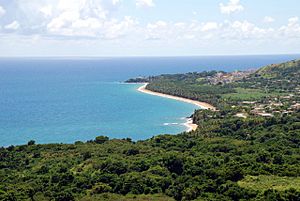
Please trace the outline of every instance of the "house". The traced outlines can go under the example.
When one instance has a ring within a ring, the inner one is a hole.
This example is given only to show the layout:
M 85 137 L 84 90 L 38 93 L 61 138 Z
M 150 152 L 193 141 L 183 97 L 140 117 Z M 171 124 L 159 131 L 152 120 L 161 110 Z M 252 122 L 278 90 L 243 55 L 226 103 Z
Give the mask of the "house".
M 234 116 L 241 118 L 247 118 L 247 115 L 244 113 L 238 113 L 235 115 Z
M 257 115 L 264 117 L 274 117 L 274 115 L 270 113 L 258 113 Z
M 293 105 L 292 104 L 291 109 L 298 110 L 300 109 L 300 103 L 297 103 Z

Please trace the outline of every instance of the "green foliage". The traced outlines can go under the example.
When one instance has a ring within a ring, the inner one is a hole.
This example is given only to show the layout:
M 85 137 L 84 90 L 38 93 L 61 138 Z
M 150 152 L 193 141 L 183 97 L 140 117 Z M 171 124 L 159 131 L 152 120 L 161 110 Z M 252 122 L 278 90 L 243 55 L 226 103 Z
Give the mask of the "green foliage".
M 35 144 L 35 141 L 34 140 L 30 140 L 27 145 L 30 146 Z
M 112 188 L 108 185 L 104 183 L 97 183 L 92 187 L 91 194 L 100 194 L 110 192 L 112 191 Z
M 145 141 L 133 142 L 126 140 L 108 140 L 104 143 L 100 144 L 90 142 L 73 145 L 54 144 L 44 145 L 19 146 L 0 150 L 0 196 L 2 200 L 39 198 L 41 200 L 111 200 L 116 199 L 130 200 L 129 195 L 149 195 L 144 197 L 136 196 L 142 200 L 148 198 L 155 194 L 164 194 L 177 200 L 248 200 L 255 199 L 260 200 L 271 199 L 275 196 L 286 198 L 299 195 L 299 188 L 292 190 L 295 186 L 299 186 L 300 170 L 299 128 L 291 125 L 300 120 L 300 114 L 296 113 L 291 116 L 279 118 L 275 121 L 268 119 L 249 119 L 241 120 L 222 118 L 217 115 L 213 119 L 209 119 L 196 132 L 177 135 L 167 135 L 157 136 Z M 258 180 L 250 180 L 247 175 L 266 175 L 264 176 L 257 176 Z M 266 191 L 274 188 L 276 192 Z M 251 132 L 251 136 L 246 135 Z
M 102 144 L 109 140 L 110 139 L 106 136 L 99 136 L 95 138 L 95 143 L 100 144 Z

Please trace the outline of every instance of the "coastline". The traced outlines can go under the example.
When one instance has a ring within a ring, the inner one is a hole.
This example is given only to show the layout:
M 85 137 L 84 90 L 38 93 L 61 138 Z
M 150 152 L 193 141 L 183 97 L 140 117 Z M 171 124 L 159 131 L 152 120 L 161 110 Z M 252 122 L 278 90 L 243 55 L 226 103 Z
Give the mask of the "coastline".
M 187 127 L 186 133 L 187 132 L 195 131 L 198 127 L 198 125 L 193 123 L 193 122 L 192 118 L 188 118 L 186 123 L 183 124 Z
M 156 92 L 146 89 L 146 86 L 149 84 L 147 83 L 143 83 L 145 84 L 137 89 L 140 92 L 148 94 L 162 97 L 184 102 L 188 103 L 193 104 L 203 109 L 206 109 L 215 110 L 217 109 L 213 106 L 207 103 L 193 100 L 176 96 Z M 186 130 L 187 132 L 194 131 L 196 130 L 198 126 L 197 124 L 193 124 L 193 120 L 190 118 L 188 118 L 186 123 L 183 124 L 189 129 Z

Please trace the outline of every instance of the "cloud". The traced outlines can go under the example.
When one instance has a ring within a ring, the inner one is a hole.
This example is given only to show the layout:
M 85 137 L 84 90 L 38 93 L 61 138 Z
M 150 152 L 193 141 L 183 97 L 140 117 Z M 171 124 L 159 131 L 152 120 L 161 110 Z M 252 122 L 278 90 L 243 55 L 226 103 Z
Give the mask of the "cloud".
M 122 19 L 118 20 L 111 17 L 112 10 L 116 8 L 120 2 L 120 0 L 80 0 L 76 1 L 70 0 L 63 0 L 65 1 L 60 1 L 55 9 L 57 13 L 53 14 L 53 16 L 47 25 L 46 25 L 48 33 L 53 35 L 64 36 L 73 37 L 71 36 L 80 37 L 91 37 L 109 39 L 120 37 L 124 35 L 129 29 L 137 24 L 137 21 L 130 17 L 126 16 Z M 51 15 L 50 8 L 46 7 L 41 10 L 47 16 Z
M 194 42 L 214 40 L 215 41 L 230 41 L 234 40 L 238 41 L 259 40 L 263 40 L 268 41 L 280 39 L 294 39 L 300 37 L 299 17 L 294 17 L 290 18 L 287 23 L 279 28 L 271 28 L 265 24 L 259 26 L 255 23 L 248 20 L 206 21 L 189 20 L 181 21 L 163 20 L 149 21 L 145 23 L 139 23 L 138 19 L 131 16 L 120 16 L 116 14 L 122 0 L 31 0 L 29 4 L 27 0 L 18 0 L 18 5 L 14 11 L 19 15 L 10 15 L 17 17 L 11 19 L 11 23 L 6 25 L 2 24 L 1 33 L 9 35 L 14 30 L 18 30 L 16 34 L 27 36 L 31 36 L 35 35 L 44 38 L 56 40 L 57 39 L 85 41 L 85 39 L 103 41 L 122 40 L 123 44 L 128 43 L 128 44 L 135 43 L 134 41 L 143 41 L 158 40 L 172 43 L 193 41 Z M 227 5 L 219 4 L 223 9 L 223 13 L 229 14 L 243 10 L 238 0 L 231 0 Z M 144 1 L 140 0 L 135 3 L 147 2 L 146 5 L 150 6 L 154 6 L 153 1 Z M 267 15 L 263 21 L 270 22 L 275 19 Z
M 240 0 L 229 0 L 229 2 L 225 5 L 222 3 L 219 4 L 221 13 L 224 14 L 229 14 L 242 11 L 244 10 L 244 7 L 240 4 Z
M 299 22 L 299 18 L 297 17 L 291 17 L 293 18 L 289 18 L 288 21 L 289 25 L 294 25 L 298 23 Z
M 155 5 L 153 1 L 154 0 L 136 0 L 136 6 L 139 8 L 154 7 Z
M 6 26 L 6 32 L 3 28 L 3 33 L 9 34 L 8 30 L 19 29 L 18 34 L 31 35 L 39 35 L 42 37 L 60 38 L 64 37 L 64 39 L 84 38 L 95 39 L 108 39 L 108 40 L 120 38 L 131 32 L 138 23 L 138 21 L 134 18 L 129 16 L 119 17 L 114 17 L 115 13 L 118 9 L 122 0 L 40 0 L 31 0 L 30 2 L 26 0 L 17 0 L 14 12 L 18 14 L 15 19 L 12 19 L 17 21 Z
M 214 22 L 208 22 L 206 23 L 205 23 L 201 26 L 203 26 L 201 29 L 201 31 L 209 31 L 213 30 L 218 29 L 218 23 Z
M 265 16 L 263 20 L 264 23 L 271 23 L 275 21 L 275 19 L 274 18 L 269 16 Z
M 115 5 L 119 4 L 121 1 L 122 0 L 112 0 L 112 4 Z
M 4 26 L 5 29 L 10 30 L 15 30 L 19 29 L 20 25 L 18 21 L 13 21 L 13 22 Z
M 288 24 L 285 26 L 280 27 L 279 32 L 281 35 L 282 36 L 286 38 L 300 38 L 300 29 L 299 18 L 297 17 L 293 17 L 288 19 Z
M 261 28 L 250 22 L 246 20 L 242 21 L 238 21 L 230 22 L 228 25 L 228 27 L 226 27 L 224 32 L 227 34 L 227 38 L 235 39 L 239 40 L 248 39 L 257 39 L 268 38 L 271 34 L 269 33 L 273 32 L 273 29 L 267 29 Z
M 51 16 L 53 12 L 52 9 L 53 9 L 52 5 L 47 5 L 41 8 L 40 9 L 39 11 L 46 17 L 47 17 Z
M 4 14 L 5 16 L 6 11 L 1 5 L 0 8 L 0 16 L 1 18 Z
M 187 41 L 194 40 L 200 40 L 204 39 L 206 40 L 215 36 L 219 29 L 220 28 L 218 23 L 216 22 L 208 22 L 204 23 L 202 22 L 194 21 L 190 23 L 182 22 L 168 22 L 160 20 L 147 25 L 145 30 L 144 31 L 147 40 L 163 40 L 167 41 L 178 40 L 189 40 Z
M 153 22 L 155 23 L 150 23 L 147 25 L 145 30 L 146 34 L 146 39 L 149 40 L 158 40 L 163 39 L 169 34 L 167 33 L 171 30 L 167 27 L 169 26 L 167 22 L 163 21 L 159 20 L 161 21 Z
M 209 40 L 222 41 L 235 41 L 262 40 L 266 40 L 279 39 L 283 37 L 278 34 L 279 30 L 277 29 L 260 27 L 246 20 L 241 21 L 237 20 L 233 21 L 225 21 L 221 23 L 215 22 L 205 22 L 193 21 L 189 23 L 185 22 L 175 22 L 177 23 L 162 21 L 162 20 L 147 24 L 144 34 L 146 35 L 146 39 L 149 40 L 182 41 L 187 41 L 191 40 L 195 41 L 205 41 Z M 297 26 L 290 24 L 298 21 L 295 19 L 291 19 L 289 27 L 297 28 Z
M 129 16 L 125 16 L 123 20 L 119 21 L 115 20 L 109 21 L 106 23 L 104 25 L 105 32 L 102 36 L 102 38 L 109 39 L 116 39 L 124 36 L 129 33 L 134 31 L 133 27 L 135 27 L 138 23 L 139 22 L 135 19 Z

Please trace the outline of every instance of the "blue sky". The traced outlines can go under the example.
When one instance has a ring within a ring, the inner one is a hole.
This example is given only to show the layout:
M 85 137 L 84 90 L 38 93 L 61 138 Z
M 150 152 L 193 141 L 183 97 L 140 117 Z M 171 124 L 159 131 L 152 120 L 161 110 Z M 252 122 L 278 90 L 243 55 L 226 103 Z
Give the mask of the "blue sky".
M 229 55 L 252 54 L 287 54 L 300 53 L 300 0 L 294 0 L 180 0 L 0 0 L 0 57 L 13 56 L 177 56 L 200 55 Z

